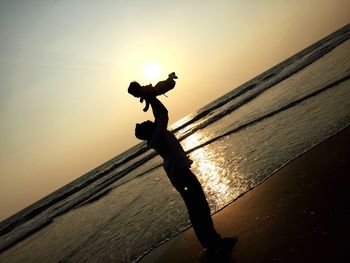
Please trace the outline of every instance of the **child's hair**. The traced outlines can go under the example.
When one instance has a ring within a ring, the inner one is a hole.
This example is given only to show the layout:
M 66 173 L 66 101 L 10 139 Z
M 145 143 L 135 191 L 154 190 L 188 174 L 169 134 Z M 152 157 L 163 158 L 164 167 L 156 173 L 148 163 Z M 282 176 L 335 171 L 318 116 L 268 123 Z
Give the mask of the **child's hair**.
M 134 81 L 132 82 L 131 82 L 128 89 L 128 93 L 133 95 L 135 95 L 133 96 L 138 95 L 137 93 L 140 91 L 141 87 L 141 86 L 138 82 Z

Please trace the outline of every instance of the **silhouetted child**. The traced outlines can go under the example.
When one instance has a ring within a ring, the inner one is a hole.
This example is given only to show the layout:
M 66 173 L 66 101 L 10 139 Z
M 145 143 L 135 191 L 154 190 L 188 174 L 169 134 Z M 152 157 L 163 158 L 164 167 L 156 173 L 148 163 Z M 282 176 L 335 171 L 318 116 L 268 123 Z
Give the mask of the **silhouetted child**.
M 140 98 L 140 99 L 141 104 L 142 103 L 144 99 L 146 104 L 144 109 L 142 110 L 146 113 L 149 108 L 149 99 L 160 95 L 163 95 L 170 90 L 174 88 L 176 83 L 173 79 L 177 79 L 177 77 L 174 72 L 173 72 L 168 75 L 168 79 L 158 82 L 154 87 L 150 84 L 145 86 L 141 86 L 138 82 L 135 81 L 131 82 L 128 89 L 128 93 L 134 96 L 135 97 Z

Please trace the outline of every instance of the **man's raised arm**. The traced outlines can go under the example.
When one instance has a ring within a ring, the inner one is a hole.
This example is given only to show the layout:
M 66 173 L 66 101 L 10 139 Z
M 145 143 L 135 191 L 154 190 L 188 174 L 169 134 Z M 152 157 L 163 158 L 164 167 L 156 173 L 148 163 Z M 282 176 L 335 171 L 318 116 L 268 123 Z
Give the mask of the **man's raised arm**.
M 150 147 L 155 147 L 160 139 L 163 137 L 167 129 L 168 119 L 168 112 L 165 106 L 155 97 L 154 97 L 150 99 L 149 100 L 149 104 L 150 102 L 152 108 L 153 114 L 155 118 L 155 129 L 153 133 L 152 137 L 148 144 L 149 144 Z
M 155 117 L 156 122 L 158 117 L 159 118 L 160 115 L 168 115 L 168 112 L 166 108 L 156 97 L 153 97 L 148 100 L 151 105 L 154 117 Z

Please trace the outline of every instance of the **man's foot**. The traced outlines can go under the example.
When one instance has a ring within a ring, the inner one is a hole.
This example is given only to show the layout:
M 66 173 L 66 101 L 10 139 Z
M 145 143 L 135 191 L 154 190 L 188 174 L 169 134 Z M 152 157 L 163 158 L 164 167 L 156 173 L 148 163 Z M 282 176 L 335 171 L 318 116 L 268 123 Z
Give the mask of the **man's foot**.
M 172 79 L 178 79 L 178 78 L 175 73 L 176 72 L 173 72 L 169 74 L 168 77 Z
M 228 262 L 230 261 L 230 257 L 234 246 L 237 241 L 237 237 L 231 237 L 227 238 L 224 238 L 219 241 L 215 246 L 204 249 L 204 250 L 201 256 L 201 262 Z

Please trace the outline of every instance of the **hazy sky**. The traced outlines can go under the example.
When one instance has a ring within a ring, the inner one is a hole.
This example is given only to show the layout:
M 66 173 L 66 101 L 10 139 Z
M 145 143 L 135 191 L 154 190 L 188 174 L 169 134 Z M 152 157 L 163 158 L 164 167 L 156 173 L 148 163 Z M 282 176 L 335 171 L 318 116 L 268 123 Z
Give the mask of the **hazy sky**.
M 292 1 L 270 0 L 261 1 L 257 0 L 206 1 L 200 0 L 169 1 L 65 0 L 56 1 L 44 0 L 0 0 L 0 212 L 0 220 L 5 218 L 108 160 L 137 143 L 133 135 L 135 123 L 151 118 L 151 113 L 142 113 L 143 106 L 126 92 L 130 80 L 137 80 L 144 84 L 149 84 L 142 72 L 144 65 L 151 60 L 159 63 L 163 72 L 160 80 L 166 77 L 168 73 L 175 71 L 179 77 L 176 88 L 163 100 L 170 112 L 170 123 L 180 119 L 302 49 L 350 22 L 350 0 L 298 0 Z

